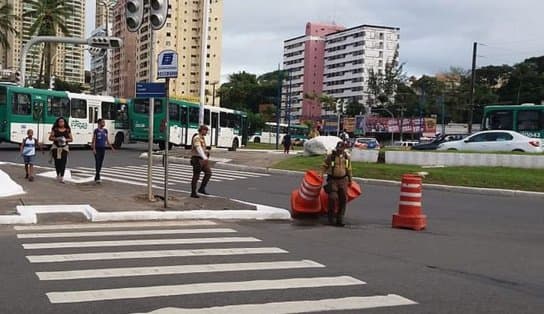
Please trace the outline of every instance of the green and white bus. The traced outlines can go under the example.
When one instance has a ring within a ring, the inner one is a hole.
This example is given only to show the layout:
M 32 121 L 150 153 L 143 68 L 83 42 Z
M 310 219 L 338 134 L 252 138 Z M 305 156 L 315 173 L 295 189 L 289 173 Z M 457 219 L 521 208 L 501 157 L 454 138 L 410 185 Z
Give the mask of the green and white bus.
M 92 140 L 93 131 L 97 126 L 97 119 L 103 118 L 109 131 L 109 140 L 119 148 L 128 136 L 128 122 L 126 101 L 107 96 L 100 96 L 30 88 L 8 85 L 0 85 L 0 141 L 19 143 L 25 138 L 28 129 L 34 129 L 34 136 L 42 143 L 49 143 L 48 138 L 54 121 L 61 116 L 66 119 L 72 131 L 74 145 L 89 145 Z
M 532 138 L 540 138 L 544 139 L 544 105 L 523 104 L 521 105 L 490 105 L 485 107 L 482 124 L 482 130 L 512 130 L 520 133 Z
M 211 146 L 216 147 L 234 149 L 244 146 L 247 141 L 247 116 L 244 112 L 213 106 L 205 106 L 204 115 L 204 122 L 210 129 L 205 141 Z M 190 147 L 193 136 L 198 133 L 199 121 L 199 104 L 181 100 L 169 99 L 169 147 L 178 146 Z M 136 98 L 129 101 L 130 141 L 148 142 L 149 120 L 149 98 Z M 165 98 L 155 98 L 154 105 L 154 127 L 153 134 L 154 142 L 159 144 L 161 150 L 165 148 Z
M 250 136 L 249 141 L 253 143 L 276 144 L 276 135 L 277 127 L 275 122 L 266 122 L 263 129 L 256 132 Z M 307 140 L 307 136 L 309 131 L 308 127 L 304 125 L 290 125 L 289 130 L 293 143 L 299 142 L 301 143 Z M 283 137 L 287 134 L 288 125 L 280 122 L 279 135 L 279 143 L 283 142 Z

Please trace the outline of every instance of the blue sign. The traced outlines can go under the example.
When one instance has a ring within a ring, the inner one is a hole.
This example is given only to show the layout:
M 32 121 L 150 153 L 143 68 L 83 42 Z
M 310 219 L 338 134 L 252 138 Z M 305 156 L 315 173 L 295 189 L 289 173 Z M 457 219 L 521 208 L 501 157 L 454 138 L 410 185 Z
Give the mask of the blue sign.
M 166 97 L 166 91 L 165 84 L 163 83 L 136 83 L 136 97 L 139 98 L 159 98 Z
M 178 78 L 178 53 L 173 50 L 164 50 L 165 51 L 161 51 L 158 57 L 157 78 Z

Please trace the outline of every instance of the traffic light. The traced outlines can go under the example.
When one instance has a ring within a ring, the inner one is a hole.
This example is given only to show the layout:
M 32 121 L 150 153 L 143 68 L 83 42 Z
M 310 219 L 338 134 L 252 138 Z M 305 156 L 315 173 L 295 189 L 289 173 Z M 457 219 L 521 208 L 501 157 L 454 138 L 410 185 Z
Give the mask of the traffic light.
M 51 90 L 55 89 L 55 82 L 56 78 L 53 74 L 53 76 L 50 76 L 50 82 L 49 86 L 50 84 L 49 89 Z
M 87 44 L 92 47 L 94 48 L 109 49 L 114 49 L 119 48 L 123 46 L 123 42 L 122 39 L 115 37 L 100 37 L 96 36 L 98 37 L 91 37 L 87 40 Z
M 22 82 L 21 79 L 21 73 L 20 71 L 16 71 L 15 74 L 15 83 L 20 86 Z
M 143 19 L 144 9 L 144 5 L 143 0 L 128 0 L 125 7 L 127 29 L 131 32 L 137 32 L 141 26 Z
M 105 49 L 93 47 L 91 47 L 88 49 L 90 54 L 94 57 L 98 57 L 104 54 L 105 53 Z
M 152 29 L 157 30 L 161 29 L 164 25 L 166 21 L 168 13 L 168 0 L 150 0 L 150 21 Z

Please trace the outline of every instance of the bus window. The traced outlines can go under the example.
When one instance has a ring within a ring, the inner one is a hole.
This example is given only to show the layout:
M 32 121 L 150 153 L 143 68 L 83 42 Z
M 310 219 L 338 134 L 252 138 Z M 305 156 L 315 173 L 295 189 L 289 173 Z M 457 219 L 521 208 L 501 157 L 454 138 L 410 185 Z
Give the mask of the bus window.
M 54 96 L 50 96 L 49 98 L 48 96 L 48 111 L 47 111 L 49 116 L 60 117 L 68 117 L 70 114 L 70 100 L 66 98 L 63 98 Z
M 199 108 L 191 107 L 188 108 L 189 124 L 198 124 L 199 122 Z
M 106 102 L 102 102 L 101 105 L 102 114 L 102 118 L 106 120 L 116 120 L 117 118 L 117 113 L 115 103 Z
M 187 125 L 188 113 L 188 108 L 186 107 L 180 107 L 180 111 L 181 113 L 180 117 L 180 121 L 182 125 Z
M 542 119 L 540 116 L 544 115 L 542 111 L 532 110 L 524 110 L 522 111 L 518 111 L 517 118 L 517 125 L 519 131 L 539 131 L 544 128 L 540 121 Z
M 489 129 L 496 130 L 512 130 L 513 128 L 513 112 L 511 111 L 496 111 L 491 113 L 490 112 L 489 121 Z
M 149 112 L 149 99 L 136 99 L 134 102 L 134 109 L 135 113 L 144 114 L 148 114 Z M 154 104 L 154 112 L 155 114 L 160 113 L 162 113 L 162 101 L 158 99 L 155 99 Z
M 228 126 L 231 128 L 238 129 L 240 128 L 241 120 L 239 115 L 232 113 L 228 113 Z
M 4 87 L 0 87 L 0 105 L 2 105 L 6 104 L 7 99 L 7 95 L 6 88 Z
M 169 103 L 169 119 L 173 121 L 179 121 L 179 106 L 173 103 Z
M 12 113 L 18 115 L 30 115 L 31 113 L 31 105 L 30 96 L 29 94 L 15 93 L 13 95 L 13 100 Z
M 209 126 L 210 124 L 210 111 L 209 109 L 205 109 L 204 112 L 204 124 Z
M 87 105 L 86 100 L 82 99 L 72 99 L 71 102 L 71 116 L 72 118 L 85 119 L 87 118 Z
M 221 112 L 220 115 L 220 127 L 228 127 L 228 122 L 227 113 L 225 112 Z

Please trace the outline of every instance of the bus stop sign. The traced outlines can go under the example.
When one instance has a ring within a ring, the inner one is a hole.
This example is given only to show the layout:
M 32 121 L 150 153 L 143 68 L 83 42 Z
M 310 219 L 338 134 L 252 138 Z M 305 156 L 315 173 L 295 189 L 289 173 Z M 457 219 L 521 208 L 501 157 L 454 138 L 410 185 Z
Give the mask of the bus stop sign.
M 136 97 L 139 98 L 161 98 L 166 97 L 166 91 L 165 84 L 163 83 L 136 83 Z
M 170 50 L 165 50 L 160 52 L 158 56 L 158 65 L 157 69 L 158 71 L 157 76 L 160 80 L 160 78 L 178 78 L 178 56 L 176 51 Z

